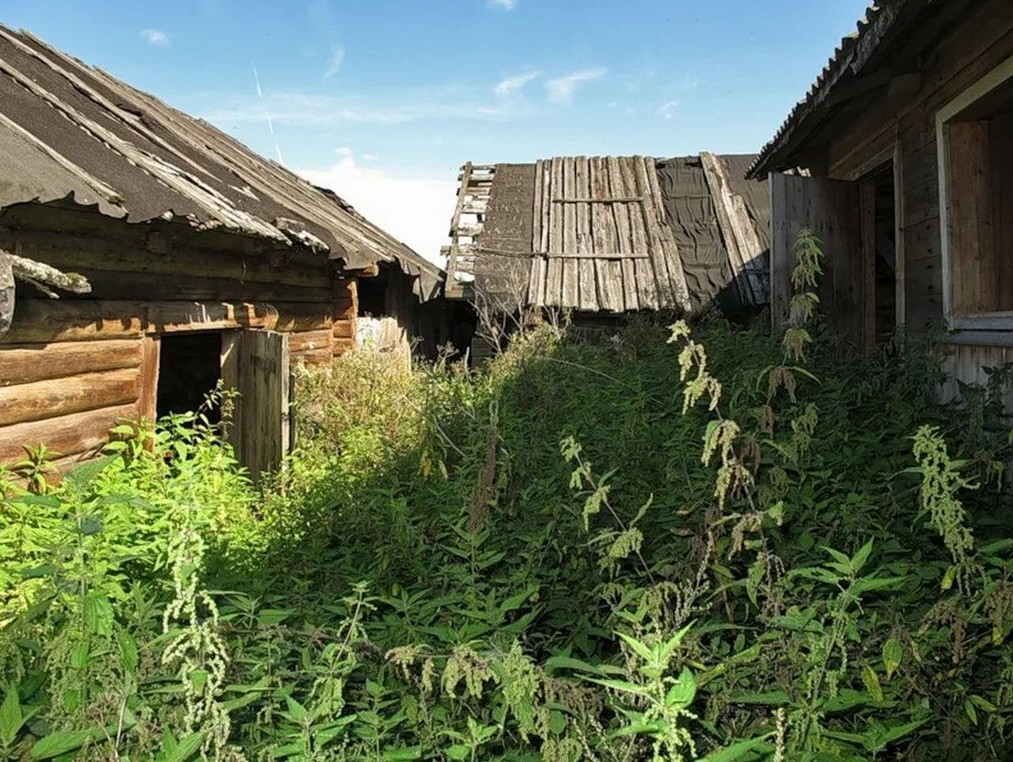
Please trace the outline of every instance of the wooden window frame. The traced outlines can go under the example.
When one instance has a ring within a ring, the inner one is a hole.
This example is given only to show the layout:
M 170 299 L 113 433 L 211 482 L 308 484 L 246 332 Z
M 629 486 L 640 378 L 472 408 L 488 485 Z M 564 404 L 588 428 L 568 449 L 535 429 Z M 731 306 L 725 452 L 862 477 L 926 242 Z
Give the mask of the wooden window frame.
M 943 287 L 942 292 L 944 316 L 951 331 L 963 330 L 1013 331 L 1013 310 L 970 314 L 954 314 L 953 279 L 952 271 L 953 265 L 950 247 L 950 161 L 949 126 L 959 114 L 1001 86 L 1013 79 L 1013 55 L 971 85 L 941 108 L 936 115 L 936 132 L 938 167 L 939 212 Z

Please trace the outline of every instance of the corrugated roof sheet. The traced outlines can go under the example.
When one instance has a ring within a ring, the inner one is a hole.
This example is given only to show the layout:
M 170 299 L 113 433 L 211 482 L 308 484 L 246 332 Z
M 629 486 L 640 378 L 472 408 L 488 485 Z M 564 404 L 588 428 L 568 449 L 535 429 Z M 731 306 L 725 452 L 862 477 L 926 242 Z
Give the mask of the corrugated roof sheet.
M 803 99 L 796 104 L 773 138 L 764 146 L 757 158 L 748 169 L 748 177 L 760 176 L 772 170 L 779 152 L 785 149 L 804 123 L 813 117 L 817 108 L 825 102 L 834 88 L 844 79 L 858 75 L 867 64 L 891 28 L 900 16 L 906 5 L 924 4 L 925 0 L 880 0 L 868 7 L 864 16 L 858 21 L 856 31 L 844 37 Z
M 439 292 L 442 270 L 364 218 L 333 192 L 315 186 L 283 167 L 259 155 L 205 121 L 195 119 L 134 88 L 51 47 L 27 32 L 16 32 L 0 25 L 0 209 L 17 203 L 70 201 L 134 223 L 166 217 L 184 218 L 197 229 L 223 229 L 270 240 L 284 245 L 305 246 L 344 260 L 348 268 L 357 269 L 381 262 L 397 262 L 403 271 L 416 277 L 415 292 L 424 301 Z
M 447 294 L 491 299 L 501 309 L 535 306 L 568 308 L 585 312 L 621 312 L 667 309 L 695 311 L 715 301 L 756 306 L 767 302 L 766 250 L 769 203 L 760 182 L 742 180 L 745 164 L 754 158 L 705 155 L 660 161 L 651 157 L 561 157 L 520 165 L 464 165 L 458 207 L 453 220 L 450 275 L 459 279 L 448 283 Z M 475 278 L 469 289 L 460 285 L 461 276 Z

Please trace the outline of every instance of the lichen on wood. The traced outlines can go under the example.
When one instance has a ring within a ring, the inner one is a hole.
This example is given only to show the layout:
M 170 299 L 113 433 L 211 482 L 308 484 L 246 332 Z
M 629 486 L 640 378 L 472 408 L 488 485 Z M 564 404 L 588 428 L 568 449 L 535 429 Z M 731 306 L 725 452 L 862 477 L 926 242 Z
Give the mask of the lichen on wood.
M 0 336 L 7 332 L 12 322 L 15 308 L 16 280 L 22 280 L 31 284 L 51 298 L 60 298 L 53 288 L 79 294 L 85 294 L 91 292 L 91 285 L 85 277 L 77 273 L 66 273 L 43 263 L 12 254 L 0 248 Z

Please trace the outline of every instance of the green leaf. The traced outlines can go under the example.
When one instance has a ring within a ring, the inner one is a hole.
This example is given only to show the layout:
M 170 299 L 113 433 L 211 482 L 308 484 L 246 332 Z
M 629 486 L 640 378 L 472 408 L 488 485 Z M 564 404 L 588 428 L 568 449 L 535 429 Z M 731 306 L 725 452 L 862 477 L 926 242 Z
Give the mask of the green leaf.
M 104 530 L 104 525 L 101 516 L 88 516 L 81 520 L 80 527 L 80 531 L 83 536 L 92 536 L 100 533 Z
M 779 690 L 780 691 L 761 692 L 747 693 L 734 696 L 729 699 L 729 703 L 738 704 L 760 705 L 773 706 L 783 706 L 789 704 L 791 700 L 787 692 Z
M 443 752 L 452 760 L 467 760 L 471 755 L 471 749 L 469 746 L 462 744 L 457 744 L 447 747 Z
M 884 701 L 884 696 L 880 682 L 876 673 L 869 665 L 865 665 L 862 670 L 862 681 L 870 695 L 878 702 Z
M 32 759 L 39 760 L 49 759 L 66 754 L 79 748 L 93 738 L 94 731 L 82 730 L 80 731 L 60 731 L 49 734 L 34 744 L 30 753 Z
M 684 668 L 677 682 L 671 686 L 666 696 L 665 701 L 666 706 L 683 709 L 692 704 L 696 694 L 696 685 L 693 674 L 688 668 Z
M 204 737 L 202 733 L 193 733 L 182 740 L 169 752 L 160 758 L 158 762 L 188 762 L 200 749 L 204 741 Z
M 133 636 L 126 632 L 121 632 L 118 636 L 118 641 L 120 653 L 120 663 L 125 672 L 132 675 L 137 669 L 139 661 L 139 657 L 137 644 Z
M 84 610 L 85 622 L 90 633 L 105 636 L 111 635 L 114 618 L 114 611 L 108 598 L 104 595 L 96 593 L 86 596 Z
M 22 726 L 25 719 L 23 715 L 19 697 L 16 689 L 12 687 L 8 692 L 0 708 L 0 741 L 5 746 L 11 746 Z
M 305 707 L 290 696 L 286 695 L 286 701 L 290 715 L 296 722 L 300 722 L 304 721 L 308 713 Z
M 413 747 L 403 747 L 396 749 L 384 750 L 382 759 L 386 762 L 409 762 L 422 758 L 422 746 L 415 746 Z
M 884 643 L 882 651 L 882 658 L 885 671 L 888 679 L 892 677 L 896 670 L 901 666 L 903 658 L 903 648 L 899 640 L 895 638 L 890 638 Z
M 871 539 L 857 551 L 850 561 L 853 573 L 856 574 L 862 569 L 870 556 L 873 549 L 874 541 Z
M 646 662 L 654 662 L 654 654 L 650 647 L 631 637 L 623 633 L 616 633 Z
M 774 750 L 767 741 L 770 735 L 762 737 L 740 741 L 729 746 L 716 750 L 699 762 L 733 762 L 755 751 L 770 752 Z
M 86 464 L 73 469 L 64 475 L 64 480 L 79 490 L 83 490 L 108 466 L 115 460 L 115 457 L 106 457 Z
M 643 687 L 628 681 L 608 679 L 601 679 L 585 677 L 585 680 L 611 688 L 618 691 L 625 692 L 644 697 L 650 697 L 649 691 Z
M 883 731 L 878 734 L 875 744 L 867 747 L 869 751 L 877 752 L 882 750 L 891 743 L 909 734 L 923 725 L 928 722 L 928 718 L 893 726 L 889 726 Z

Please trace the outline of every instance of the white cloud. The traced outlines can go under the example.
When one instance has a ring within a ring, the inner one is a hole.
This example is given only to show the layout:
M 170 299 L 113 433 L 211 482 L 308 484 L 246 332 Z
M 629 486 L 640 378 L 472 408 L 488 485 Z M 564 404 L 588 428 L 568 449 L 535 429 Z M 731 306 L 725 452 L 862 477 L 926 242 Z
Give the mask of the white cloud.
M 534 71 L 506 77 L 497 84 L 494 89 L 494 93 L 498 96 L 508 96 L 523 89 L 529 83 L 541 76 L 541 72 Z
M 448 231 L 456 202 L 457 177 L 451 176 L 447 179 L 427 177 L 402 177 L 378 168 L 360 166 L 352 155 L 343 154 L 338 162 L 329 168 L 316 170 L 310 169 L 299 171 L 301 175 L 316 185 L 330 188 L 351 204 L 368 219 L 427 258 L 442 265 L 441 247 L 449 242 Z
M 152 28 L 141 30 L 141 36 L 149 45 L 154 46 L 162 47 L 170 45 L 171 41 L 169 36 L 166 32 Z
M 520 105 L 513 101 L 482 103 L 479 92 L 472 89 L 444 88 L 371 92 L 367 94 L 317 95 L 299 92 L 264 93 L 263 100 L 253 94 L 207 94 L 208 109 L 197 109 L 202 117 L 216 124 L 262 122 L 269 116 L 274 123 L 298 124 L 302 126 L 330 126 L 344 124 L 398 125 L 429 119 L 440 120 L 501 121 L 517 115 Z
M 676 112 L 680 105 L 680 102 L 676 100 L 671 100 L 662 104 L 659 109 L 659 113 L 664 119 L 668 120 L 674 118 Z
M 343 47 L 337 46 L 334 50 L 328 67 L 324 74 L 324 78 L 329 78 L 337 74 L 343 64 L 345 57 L 345 51 Z
M 506 10 L 512 10 L 516 8 L 518 0 L 487 0 L 487 4 L 493 7 L 497 7 Z
M 577 71 L 548 81 L 545 84 L 550 100 L 559 103 L 569 102 L 577 88 L 587 83 L 598 79 L 604 76 L 608 70 L 602 67 Z
M 379 157 L 370 153 L 366 153 L 361 156 L 364 161 L 369 161 L 371 162 L 379 160 Z

